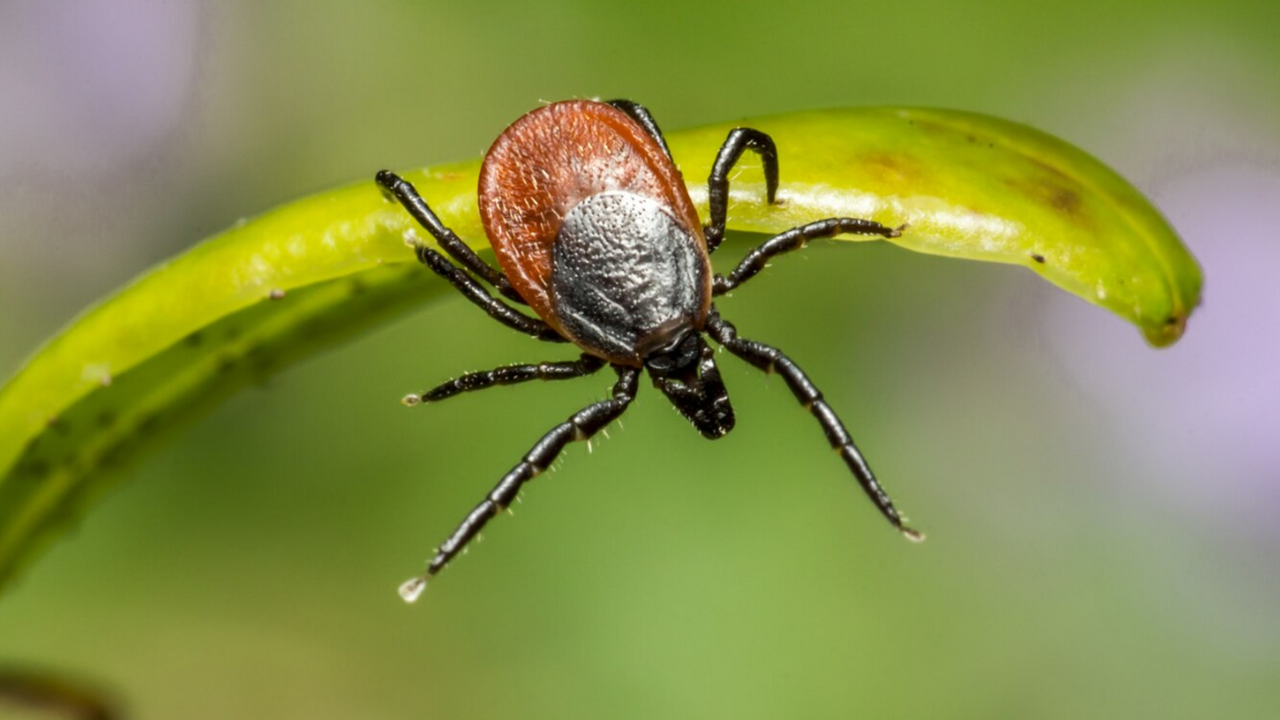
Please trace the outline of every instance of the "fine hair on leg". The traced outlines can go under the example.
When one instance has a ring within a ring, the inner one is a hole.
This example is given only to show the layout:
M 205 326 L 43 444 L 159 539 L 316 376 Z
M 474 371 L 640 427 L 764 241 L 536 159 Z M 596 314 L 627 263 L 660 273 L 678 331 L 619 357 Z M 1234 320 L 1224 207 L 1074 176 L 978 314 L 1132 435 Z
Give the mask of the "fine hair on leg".
M 438 549 L 423 575 L 412 579 L 403 584 L 400 589 L 401 596 L 408 602 L 414 602 L 425 587 L 428 580 L 446 566 L 481 530 L 494 517 L 514 502 L 524 484 L 540 474 L 550 465 L 569 442 L 587 440 L 625 412 L 635 396 L 641 369 L 614 365 L 619 378 L 613 387 L 611 398 L 587 406 L 547 432 L 497 484 L 479 505 L 475 507 Z
M 468 299 L 500 323 L 537 339 L 549 342 L 569 342 L 549 325 L 540 319 L 530 317 L 512 308 L 502 301 L 490 295 L 484 287 L 467 273 L 453 264 L 437 251 L 423 244 L 416 244 L 415 249 L 419 261 L 451 284 Z
M 909 539 L 920 542 L 924 536 L 906 525 L 888 494 L 880 485 L 841 420 L 825 401 L 822 394 L 798 365 L 776 348 L 739 337 L 733 324 L 721 318 L 713 306 L 706 324 L 706 330 L 713 339 L 732 353 L 765 372 L 779 374 L 805 409 L 817 419 L 831 447 L 837 451 L 866 494 L 886 519 Z
M 414 219 L 436 239 L 440 246 L 456 261 L 494 287 L 509 300 L 521 304 L 526 304 L 510 283 L 507 277 L 479 257 L 475 252 L 438 218 L 412 184 L 391 171 L 383 170 L 377 173 L 375 180 L 384 191 L 397 200 Z
M 664 137 L 656 121 L 646 107 L 636 102 L 624 99 L 614 99 L 605 103 L 622 111 L 643 128 L 660 146 L 668 158 L 672 160 L 672 156 Z
M 840 217 L 820 220 L 788 230 L 770 238 L 748 253 L 727 277 L 717 274 L 713 280 L 713 295 L 719 295 L 729 292 L 759 273 L 772 257 L 802 248 L 812 239 L 829 238 L 844 234 L 879 235 L 885 238 L 897 238 L 906 229 L 907 225 L 891 228 L 870 220 Z
M 436 402 L 462 393 L 481 390 L 500 385 L 510 385 L 539 380 L 545 381 L 575 379 L 593 374 L 605 365 L 605 360 L 584 353 L 578 361 L 543 362 L 534 364 L 514 364 L 478 372 L 468 373 L 443 383 L 424 393 L 407 395 L 403 400 L 404 404 L 412 406 L 421 403 Z

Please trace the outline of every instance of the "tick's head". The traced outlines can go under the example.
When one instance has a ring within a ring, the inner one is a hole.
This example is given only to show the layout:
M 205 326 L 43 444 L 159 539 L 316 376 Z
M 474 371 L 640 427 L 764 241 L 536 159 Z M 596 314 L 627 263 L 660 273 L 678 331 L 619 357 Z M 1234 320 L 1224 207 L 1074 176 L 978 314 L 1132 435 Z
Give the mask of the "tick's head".
M 691 327 L 685 327 L 673 335 L 670 339 L 643 355 L 644 365 L 655 378 L 673 378 L 687 381 L 696 376 L 698 362 L 705 344 L 701 334 Z
M 735 426 L 735 418 L 728 394 L 714 360 L 714 353 L 697 330 L 690 328 L 659 352 L 646 356 L 645 363 L 657 387 L 665 394 L 679 412 L 690 421 L 703 436 L 709 439 L 717 439 L 727 434 Z

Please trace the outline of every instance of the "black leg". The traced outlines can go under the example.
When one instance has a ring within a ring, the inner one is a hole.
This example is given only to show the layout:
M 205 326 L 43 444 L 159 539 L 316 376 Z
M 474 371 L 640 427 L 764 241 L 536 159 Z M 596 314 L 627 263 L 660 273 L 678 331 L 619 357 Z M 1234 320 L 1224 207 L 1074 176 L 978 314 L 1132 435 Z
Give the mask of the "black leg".
M 526 304 L 504 275 L 483 260 L 451 230 L 442 223 L 412 185 L 391 171 L 383 170 L 376 174 L 376 182 L 405 208 L 413 218 L 429 232 L 447 253 L 466 268 L 493 286 L 507 298 L 521 304 Z
M 672 158 L 671 154 L 661 130 L 647 108 L 640 104 L 629 100 L 621 99 L 615 99 L 605 103 L 622 111 L 641 126 L 661 147 L 668 158 Z
M 881 487 L 841 421 L 825 401 L 821 393 L 798 366 L 779 350 L 767 345 L 738 337 L 736 329 L 731 323 L 722 319 L 713 308 L 706 323 L 706 330 L 715 340 L 734 354 L 765 372 L 776 372 L 781 375 L 795 396 L 808 411 L 816 417 L 833 449 L 838 452 L 862 488 L 886 519 L 911 540 L 918 541 L 923 539 L 923 535 L 905 525 L 904 521 L 895 508 L 890 497 Z
M 425 393 L 407 395 L 402 402 L 410 406 L 422 403 L 436 402 L 466 392 L 484 389 L 497 385 L 508 385 L 537 380 L 562 380 L 583 377 L 597 372 L 606 363 L 602 359 L 584 354 L 578 361 L 572 361 L 509 365 L 482 372 L 469 373 L 442 384 Z
M 524 483 L 543 472 L 569 442 L 589 439 L 624 412 L 634 398 L 638 385 L 639 369 L 614 365 L 619 377 L 613 388 L 612 398 L 588 406 L 552 429 L 541 438 L 516 466 L 512 468 L 439 548 L 422 576 L 407 581 L 400 588 L 401 595 L 408 603 L 416 600 L 431 577 L 435 575 L 475 537 L 489 520 L 511 504 L 515 499 Z
M 727 277 L 716 275 L 714 279 L 713 295 L 720 295 L 730 291 L 750 279 L 763 269 L 771 258 L 777 255 L 804 247 L 810 240 L 848 234 L 880 235 L 886 238 L 899 237 L 907 225 L 891 228 L 869 220 L 849 218 L 828 218 L 794 228 L 769 239 L 750 252 Z
M 767 201 L 771 204 L 775 202 L 779 179 L 777 150 L 774 142 L 769 135 L 751 128 L 735 128 L 729 133 L 718 154 L 708 180 L 709 196 L 710 224 L 704 228 L 709 252 L 714 252 L 724 238 L 727 215 L 729 173 L 746 149 L 751 149 L 760 156 L 766 180 Z
M 540 319 L 532 318 L 517 311 L 498 299 L 491 296 L 481 284 L 464 271 L 454 265 L 440 253 L 422 244 L 415 244 L 415 251 L 420 261 L 450 283 L 472 302 L 483 309 L 489 315 L 500 323 L 540 340 L 551 342 L 569 342 L 564 337 Z

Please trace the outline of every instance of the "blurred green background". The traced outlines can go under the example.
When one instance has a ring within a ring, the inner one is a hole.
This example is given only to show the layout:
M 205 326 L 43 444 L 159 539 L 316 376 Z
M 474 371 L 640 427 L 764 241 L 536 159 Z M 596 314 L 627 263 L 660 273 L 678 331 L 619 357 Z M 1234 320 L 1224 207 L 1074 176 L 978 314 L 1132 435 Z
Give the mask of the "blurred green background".
M 108 686 L 138 718 L 780 718 L 1262 718 L 1280 706 L 1280 283 L 1280 54 L 1278 5 L 1259 2 L 690 3 L 198 2 L 9 0 L 0 9 L 0 375 L 81 308 L 147 267 L 243 217 L 316 190 L 397 168 L 479 156 L 507 123 L 545 100 L 625 96 L 647 104 L 667 129 L 796 109 L 869 104 L 935 105 L 985 112 L 1032 124 L 1086 148 L 1132 180 L 1164 211 L 1206 268 L 1206 300 L 1179 346 L 1155 352 L 1128 326 L 1017 269 L 927 257 L 876 244 L 817 246 L 784 260 L 721 307 L 744 333 L 787 349 L 828 394 L 897 501 L 931 539 L 909 545 L 875 514 L 781 382 L 723 360 L 740 425 L 726 440 L 706 443 L 647 386 L 613 438 L 569 455 L 411 608 L 394 591 L 543 430 L 607 391 L 608 378 L 494 390 L 410 412 L 397 399 L 467 370 L 571 355 L 510 333 L 453 297 L 234 399 L 146 462 L 0 599 L 0 662 L 55 669 Z M 738 237 L 717 258 L 727 264 L 758 238 Z

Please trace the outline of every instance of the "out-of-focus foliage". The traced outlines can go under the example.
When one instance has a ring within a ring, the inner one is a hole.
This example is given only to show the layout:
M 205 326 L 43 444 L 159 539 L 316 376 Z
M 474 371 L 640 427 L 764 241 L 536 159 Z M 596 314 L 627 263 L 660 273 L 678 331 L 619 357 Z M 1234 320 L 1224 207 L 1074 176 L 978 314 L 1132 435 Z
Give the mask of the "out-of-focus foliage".
M 93 300 L 241 218 L 387 167 L 421 167 L 480 155 L 505 124 L 545 99 L 626 96 L 647 104 L 668 130 L 807 109 L 872 105 L 953 107 L 1014 119 L 1086 148 L 1150 197 L 1206 268 L 1205 299 L 1178 345 L 1156 353 L 1135 340 L 1132 327 L 1018 270 L 909 253 L 884 243 L 820 243 L 782 260 L 719 306 L 746 335 L 785 348 L 818 383 L 927 543 L 905 544 L 866 505 L 812 422 L 781 384 L 727 358 L 721 363 L 740 423 L 726 439 L 707 443 L 645 386 L 621 428 L 589 454 L 578 446 L 410 609 L 394 590 L 544 429 L 607 392 L 607 379 L 497 389 L 410 411 L 398 399 L 459 373 L 505 363 L 572 357 L 494 325 L 463 300 L 444 293 L 415 314 L 234 396 L 148 459 L 0 598 L 0 657 L 105 685 L 141 718 L 654 717 L 1186 718 L 1267 716 L 1280 702 L 1280 580 L 1275 427 L 1280 426 L 1280 300 L 1276 295 L 1280 91 L 1275 3 L 1143 2 L 804 3 L 370 3 L 0 2 L 0 374 L 10 376 L 27 354 Z M 750 238 L 732 237 L 715 257 L 721 271 L 747 250 Z

